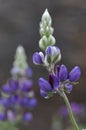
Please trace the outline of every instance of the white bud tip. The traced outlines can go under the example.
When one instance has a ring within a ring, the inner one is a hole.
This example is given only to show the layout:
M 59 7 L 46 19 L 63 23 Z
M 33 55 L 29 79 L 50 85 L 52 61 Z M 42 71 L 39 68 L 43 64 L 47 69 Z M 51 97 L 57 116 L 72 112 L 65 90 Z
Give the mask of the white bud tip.
M 24 50 L 23 46 L 19 45 L 16 50 L 16 52 L 20 53 L 24 52 Z
M 43 14 L 43 17 L 50 17 L 50 15 L 48 11 L 48 10 L 47 8 Z

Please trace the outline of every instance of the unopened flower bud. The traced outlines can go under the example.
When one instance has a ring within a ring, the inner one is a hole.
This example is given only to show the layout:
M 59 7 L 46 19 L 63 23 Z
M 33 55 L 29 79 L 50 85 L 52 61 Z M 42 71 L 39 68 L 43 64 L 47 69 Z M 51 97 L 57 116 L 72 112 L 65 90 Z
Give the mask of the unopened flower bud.
M 52 63 L 57 63 L 60 59 L 61 56 L 59 55 L 61 55 L 60 50 L 58 47 L 52 46 L 48 46 L 46 49 L 45 62 L 48 62 L 49 64 Z
M 53 29 L 51 25 L 52 25 L 52 20 L 50 15 L 47 9 L 46 9 L 42 16 L 42 20 L 41 18 L 39 33 L 40 31 L 41 38 L 39 42 L 39 46 L 42 50 L 46 50 L 47 47 L 51 45 L 54 45 L 55 43 L 56 42 L 54 37 L 52 36 L 53 34 L 54 29 Z
M 48 45 L 54 45 L 56 41 L 54 37 L 51 35 L 50 35 L 48 39 Z
M 81 74 L 81 72 L 80 67 L 77 66 L 73 68 L 69 74 L 69 77 L 70 81 L 76 82 L 74 81 L 76 81 L 80 78 Z
M 42 65 L 44 60 L 44 56 L 42 52 L 38 52 L 40 53 L 37 52 L 35 54 L 34 52 L 33 59 L 33 63 L 35 64 Z
M 44 36 L 40 39 L 39 43 L 39 47 L 44 50 L 46 49 L 48 42 L 48 40 L 46 36 Z
M 46 23 L 50 26 L 52 22 L 51 17 L 47 9 L 46 9 L 42 16 L 42 21 L 46 21 Z

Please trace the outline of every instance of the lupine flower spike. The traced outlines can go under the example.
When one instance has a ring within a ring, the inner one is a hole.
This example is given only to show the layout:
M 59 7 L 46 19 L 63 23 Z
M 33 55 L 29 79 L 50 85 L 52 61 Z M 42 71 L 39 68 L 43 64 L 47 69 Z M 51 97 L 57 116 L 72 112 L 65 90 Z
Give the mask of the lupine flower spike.
M 31 79 L 32 74 L 32 70 L 29 66 L 26 60 L 26 55 L 23 47 L 22 46 L 18 46 L 17 51 L 16 49 L 15 59 L 13 63 L 13 66 L 11 70 L 11 77 L 7 82 L 6 84 L 2 85 L 1 93 L 0 104 L 1 105 L 0 110 L 0 119 L 1 121 L 5 120 L 5 121 L 7 120 L 12 123 L 24 122 L 28 122 L 27 123 L 31 121 L 33 117 L 31 112 L 28 112 L 29 109 L 30 111 L 36 106 L 37 102 L 36 97 L 35 99 L 33 88 L 32 90 L 33 81 Z
M 56 46 L 54 46 L 56 42 L 56 41 L 53 35 L 53 30 L 54 30 L 51 25 L 52 25 L 52 20 L 50 15 L 47 9 L 46 9 L 42 16 L 40 24 L 40 28 L 39 30 L 41 38 L 39 42 L 39 46 L 43 51 L 39 52 L 35 52 L 33 55 L 33 62 L 34 64 L 44 66 L 48 70 L 49 74 L 49 78 L 48 82 L 47 80 L 43 78 L 39 78 L 38 82 L 39 84 L 40 92 L 41 96 L 48 99 L 48 98 L 52 97 L 54 93 L 59 93 L 61 97 L 63 97 L 64 100 L 68 109 L 69 115 L 73 125 L 75 129 L 75 130 L 79 130 L 78 126 L 77 125 L 72 112 L 71 109 L 68 99 L 65 93 L 70 93 L 72 90 L 73 86 L 77 84 L 79 79 L 81 75 L 81 71 L 79 66 L 75 66 L 69 73 L 67 69 L 67 68 L 64 64 L 60 65 L 56 65 L 61 59 L 61 54 L 60 49 Z

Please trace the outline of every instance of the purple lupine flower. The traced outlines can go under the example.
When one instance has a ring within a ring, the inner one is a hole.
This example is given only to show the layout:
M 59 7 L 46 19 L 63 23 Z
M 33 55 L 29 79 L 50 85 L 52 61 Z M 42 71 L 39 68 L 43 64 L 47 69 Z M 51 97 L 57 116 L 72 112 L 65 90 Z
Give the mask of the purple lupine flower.
M 80 67 L 77 66 L 73 68 L 69 74 L 69 80 L 72 82 L 76 82 L 80 77 L 81 76 L 81 72 Z
M 44 57 L 43 53 L 41 52 L 37 53 L 39 52 L 37 52 L 33 54 L 33 62 L 34 64 L 43 65 Z
M 45 51 L 45 60 L 48 60 L 45 62 L 51 63 L 55 63 L 59 61 L 61 57 L 60 50 L 58 47 L 54 46 L 48 46 Z
M 11 85 L 5 84 L 3 85 L 2 86 L 2 92 L 7 93 L 5 94 L 10 94 L 12 91 L 11 87 L 9 86 Z
M 8 98 L 2 97 L 0 100 L 0 105 L 1 103 L 4 107 L 8 108 L 6 107 L 9 107 L 10 103 Z
M 24 92 L 27 92 L 31 90 L 33 84 L 32 80 L 23 80 L 22 82 L 21 80 L 19 87 L 20 85 L 20 89 Z
M 19 85 L 18 81 L 16 80 L 11 79 L 9 82 L 9 86 L 10 86 L 12 92 L 16 91 L 18 89 Z
M 23 115 L 23 120 L 24 122 L 28 122 L 32 121 L 32 119 L 33 117 L 31 112 L 28 112 Z
M 56 66 L 56 76 L 59 82 L 60 85 L 63 81 L 64 83 L 64 85 L 69 92 L 71 91 L 73 86 L 72 87 L 73 83 L 74 83 L 79 79 L 81 75 L 81 71 L 79 67 L 77 66 L 73 68 L 69 74 L 68 73 L 67 69 L 65 65 L 60 65 L 62 66 Z M 67 84 L 66 82 L 67 80 Z M 56 80 L 56 79 L 55 78 L 55 80 Z
M 37 99 L 36 98 L 32 98 L 30 99 L 29 100 L 29 107 L 34 108 L 37 104 Z
M 67 80 L 68 77 L 68 73 L 67 69 L 65 65 L 61 65 L 60 67 L 59 74 L 59 78 L 61 82 Z M 56 71 L 56 73 L 57 73 L 57 72 Z
M 5 113 L 1 112 L 0 113 L 0 121 L 4 121 L 6 118 L 6 117 Z
M 47 98 L 49 93 L 51 92 L 51 93 L 56 91 L 58 88 L 58 84 L 57 80 L 55 80 L 56 77 L 52 74 L 50 74 L 49 77 L 49 81 L 46 80 L 42 78 L 39 79 L 39 84 L 41 97 L 42 96 L 46 98 Z
M 65 65 L 60 65 L 62 66 L 56 66 L 56 74 L 58 77 L 60 81 L 64 81 L 68 79 L 68 80 L 72 82 L 76 82 L 80 77 L 81 76 L 81 72 L 80 67 L 77 66 L 73 68 L 69 74 L 68 73 L 67 69 Z
M 27 68 L 26 69 L 26 77 L 31 77 L 33 72 L 32 73 L 32 69 L 29 67 Z
M 21 97 L 20 104 L 22 107 L 28 107 L 29 103 L 29 98 L 27 97 L 23 97 L 22 99 Z
M 39 81 L 40 92 L 41 96 L 45 98 L 49 97 L 49 93 L 57 92 L 57 91 L 61 92 L 59 90 L 63 88 L 64 91 L 68 92 L 68 93 L 72 91 L 73 85 L 76 81 L 80 78 L 81 72 L 79 67 L 75 67 L 68 75 L 68 73 L 67 69 L 65 65 L 60 65 L 62 66 L 56 66 L 56 74 L 53 73 L 49 74 L 49 81 L 45 80 L 44 78 L 40 78 Z M 50 52 L 50 50 L 48 50 L 48 55 Z M 74 74 L 74 78 L 73 76 Z
M 19 97 L 18 95 L 12 95 L 9 97 L 9 101 L 11 105 L 16 105 L 18 103 Z

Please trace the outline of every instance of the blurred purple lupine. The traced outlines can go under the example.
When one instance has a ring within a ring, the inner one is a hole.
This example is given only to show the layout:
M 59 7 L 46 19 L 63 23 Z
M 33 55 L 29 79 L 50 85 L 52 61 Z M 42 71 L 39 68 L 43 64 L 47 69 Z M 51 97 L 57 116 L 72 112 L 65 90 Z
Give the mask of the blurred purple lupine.
M 70 103 L 72 111 L 73 111 L 74 115 L 78 115 L 84 113 L 85 107 L 83 104 L 78 104 L 80 103 L 71 102 L 73 103 Z M 65 105 L 60 107 L 58 112 L 62 117 L 65 116 L 63 117 L 67 116 L 68 116 L 68 111 L 66 106 Z
M 0 121 L 4 121 L 6 118 L 6 116 L 4 112 L 0 112 Z
M 0 109 L 0 120 L 9 120 L 10 122 L 23 121 L 28 122 L 32 120 L 32 113 L 27 111 L 30 109 L 33 109 L 36 105 L 37 104 L 37 100 L 34 95 L 34 92 L 32 88 L 33 84 L 33 81 L 31 79 L 32 74 L 32 70 L 28 65 L 26 61 L 26 56 L 24 50 L 22 46 L 19 46 L 17 49 L 15 57 L 15 60 L 13 64 L 13 68 L 11 70 L 11 77 L 7 82 L 6 84 L 2 85 L 1 92 L 0 104 L 2 107 L 2 109 Z M 26 113 L 24 112 L 25 110 L 26 112 Z
M 32 113 L 28 112 L 27 114 L 26 112 L 23 116 L 23 121 L 28 122 L 30 122 L 32 119 L 33 118 Z

